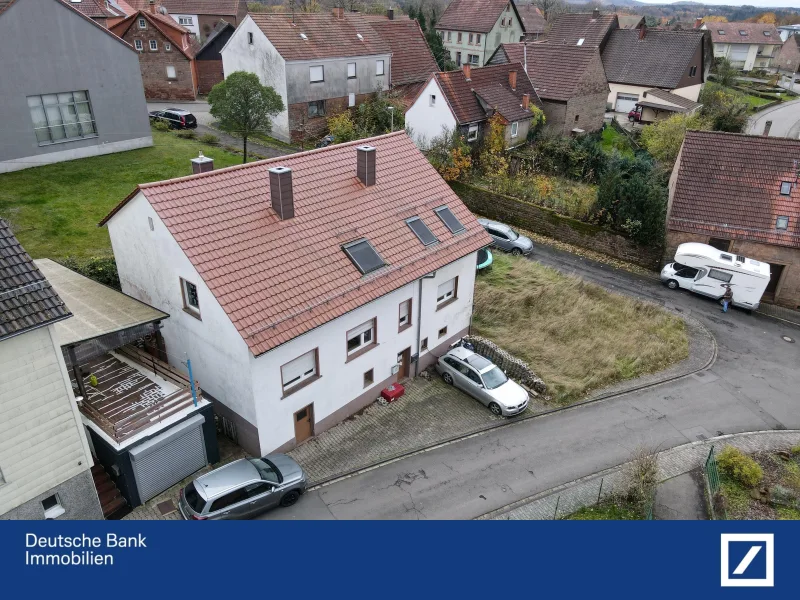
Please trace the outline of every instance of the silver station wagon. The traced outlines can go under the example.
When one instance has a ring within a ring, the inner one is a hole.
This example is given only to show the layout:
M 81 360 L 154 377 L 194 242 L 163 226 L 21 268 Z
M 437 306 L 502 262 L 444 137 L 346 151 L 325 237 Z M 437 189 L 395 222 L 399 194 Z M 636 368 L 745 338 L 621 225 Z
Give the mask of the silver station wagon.
M 521 235 L 509 226 L 502 223 L 482 218 L 477 219 L 492 239 L 492 245 L 498 248 L 517 256 L 530 254 L 533 249 L 533 243 L 528 237 Z
M 291 458 L 282 454 L 274 454 L 259 458 L 249 458 L 237 460 L 199 477 L 180 491 L 178 506 L 183 518 L 195 520 L 248 519 L 278 505 L 286 507 L 293 505 L 306 490 L 307 478 L 301 467 Z

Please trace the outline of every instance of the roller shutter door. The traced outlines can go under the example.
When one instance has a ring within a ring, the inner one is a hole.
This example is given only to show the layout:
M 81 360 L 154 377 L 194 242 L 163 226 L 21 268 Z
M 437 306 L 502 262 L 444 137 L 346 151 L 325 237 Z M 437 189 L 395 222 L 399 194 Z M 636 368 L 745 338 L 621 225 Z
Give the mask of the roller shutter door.
M 618 93 L 617 95 L 615 111 L 618 112 L 628 113 L 635 108 L 636 104 L 639 99 L 638 95 Z
M 186 421 L 134 448 L 130 452 L 135 479 L 141 502 L 143 503 L 205 466 L 207 462 L 202 425 L 205 419 L 202 415 L 197 415 Z

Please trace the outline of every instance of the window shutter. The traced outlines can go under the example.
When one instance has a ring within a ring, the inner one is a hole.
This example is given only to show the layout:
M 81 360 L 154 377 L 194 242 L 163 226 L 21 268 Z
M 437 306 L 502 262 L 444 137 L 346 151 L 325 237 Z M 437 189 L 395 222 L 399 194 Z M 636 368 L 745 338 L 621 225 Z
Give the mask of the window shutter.
M 316 351 L 312 350 L 281 367 L 282 380 L 285 388 L 297 383 L 301 380 L 316 374 Z
M 370 320 L 347 333 L 348 340 L 353 338 L 363 333 L 368 330 L 373 328 L 373 320 Z

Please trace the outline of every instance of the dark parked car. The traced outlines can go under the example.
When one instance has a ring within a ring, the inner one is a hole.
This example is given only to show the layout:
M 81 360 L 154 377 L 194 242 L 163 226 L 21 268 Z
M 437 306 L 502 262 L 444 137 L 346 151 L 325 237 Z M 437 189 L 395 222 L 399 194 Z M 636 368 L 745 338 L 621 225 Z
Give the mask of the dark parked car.
M 193 114 L 185 110 L 172 108 L 162 111 L 152 111 L 148 113 L 151 120 L 159 120 L 167 122 L 171 128 L 178 129 L 193 129 L 197 127 L 197 120 Z

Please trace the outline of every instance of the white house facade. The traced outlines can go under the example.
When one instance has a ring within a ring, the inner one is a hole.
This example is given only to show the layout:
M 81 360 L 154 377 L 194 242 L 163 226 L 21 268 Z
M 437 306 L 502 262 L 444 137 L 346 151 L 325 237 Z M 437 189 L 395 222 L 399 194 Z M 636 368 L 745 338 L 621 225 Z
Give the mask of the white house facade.
M 456 128 L 457 122 L 453 112 L 435 77 L 431 77 L 407 111 L 405 117 L 406 126 L 411 130 L 414 141 L 418 146 L 423 147 L 433 139 L 441 135 L 444 131 L 451 132 Z
M 520 41 L 525 33 L 525 28 L 513 0 L 492 0 L 488 2 L 476 0 L 452 0 L 444 12 L 436 25 L 436 30 L 449 53 L 452 61 L 459 67 L 467 63 L 477 67 L 485 65 L 498 47 L 503 43 L 515 43 Z
M 198 40 L 200 37 L 199 16 L 195 14 L 178 14 L 168 13 L 168 15 L 180 25 L 191 32 Z

